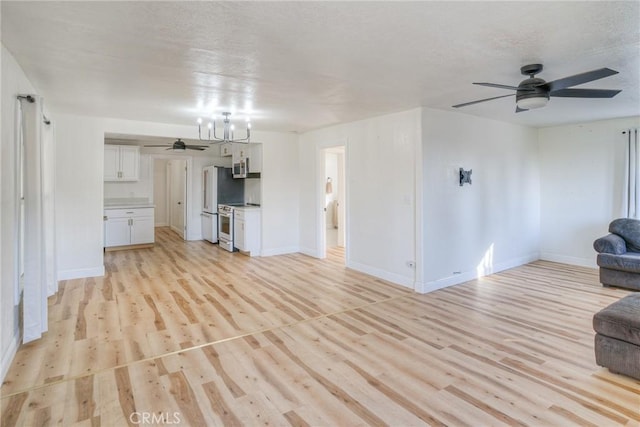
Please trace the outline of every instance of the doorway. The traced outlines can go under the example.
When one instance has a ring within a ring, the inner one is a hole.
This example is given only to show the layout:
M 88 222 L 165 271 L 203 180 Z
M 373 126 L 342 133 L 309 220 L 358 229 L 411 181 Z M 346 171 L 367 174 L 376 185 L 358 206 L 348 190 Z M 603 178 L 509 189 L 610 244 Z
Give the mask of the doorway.
M 324 236 L 324 249 L 325 255 L 330 254 L 340 256 L 344 261 L 345 255 L 346 229 L 345 212 L 346 201 L 345 180 L 345 146 L 336 146 L 322 150 L 324 169 L 322 190 L 324 190 L 324 202 L 322 227 Z
M 167 214 L 169 227 L 175 232 L 184 240 L 186 240 L 187 218 L 186 210 L 187 204 L 187 171 L 188 173 L 187 161 L 183 159 L 174 159 L 166 161 L 166 197 L 168 208 L 166 214 Z

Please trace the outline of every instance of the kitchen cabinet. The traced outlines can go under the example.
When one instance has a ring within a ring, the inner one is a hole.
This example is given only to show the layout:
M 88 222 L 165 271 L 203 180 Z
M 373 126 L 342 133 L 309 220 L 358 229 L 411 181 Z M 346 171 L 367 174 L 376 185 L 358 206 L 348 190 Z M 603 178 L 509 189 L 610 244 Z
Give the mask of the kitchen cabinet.
M 220 156 L 223 157 L 227 157 L 232 156 L 233 152 L 233 144 L 229 142 L 225 143 L 220 144 Z
M 232 151 L 233 163 L 236 163 L 247 158 L 248 156 L 248 146 L 251 144 L 235 143 L 232 147 Z
M 241 144 L 235 143 L 232 148 L 232 163 L 235 164 L 244 161 L 248 166 L 248 173 L 262 173 L 262 144 L 257 143 L 249 144 Z
M 253 207 L 240 207 L 234 209 L 234 245 L 238 250 L 251 256 L 259 256 L 261 244 L 261 212 L 259 208 Z
M 147 207 L 143 208 L 117 209 L 104 209 L 104 247 L 113 247 L 133 245 L 150 244 L 154 243 L 154 207 Z
M 140 155 L 139 146 L 104 145 L 104 181 L 135 181 L 139 180 L 139 171 Z
M 250 160 L 248 163 L 248 173 L 262 173 L 262 144 L 250 144 L 249 151 L 249 156 Z

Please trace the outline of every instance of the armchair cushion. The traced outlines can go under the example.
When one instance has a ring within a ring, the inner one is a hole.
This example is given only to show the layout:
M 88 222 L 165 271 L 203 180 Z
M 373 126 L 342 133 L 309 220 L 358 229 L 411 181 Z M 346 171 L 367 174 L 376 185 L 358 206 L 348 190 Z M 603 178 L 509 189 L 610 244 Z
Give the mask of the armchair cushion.
M 603 309 L 593 317 L 593 326 L 595 331 L 605 336 L 622 340 L 635 345 L 640 346 L 640 293 L 632 293 Z
M 640 253 L 628 252 L 626 254 L 616 255 L 604 253 L 598 254 L 597 261 L 598 266 L 609 269 L 633 273 L 640 273 Z M 640 280 L 640 276 L 635 276 L 636 283 Z
M 594 241 L 593 246 L 598 253 L 602 253 L 617 254 L 617 255 L 626 253 L 626 245 L 625 240 L 621 237 L 617 235 L 613 234 L 609 234 Z
M 640 220 L 625 218 L 620 218 L 611 222 L 609 228 L 609 232 L 620 236 L 626 241 L 627 251 L 634 252 L 640 252 Z

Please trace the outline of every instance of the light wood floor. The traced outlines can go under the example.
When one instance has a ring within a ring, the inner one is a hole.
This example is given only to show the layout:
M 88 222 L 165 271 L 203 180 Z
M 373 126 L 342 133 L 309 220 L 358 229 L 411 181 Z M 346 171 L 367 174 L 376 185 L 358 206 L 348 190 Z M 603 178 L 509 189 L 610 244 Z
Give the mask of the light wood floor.
M 141 425 L 143 421 L 186 426 L 241 425 L 295 426 L 430 425 L 472 426 L 499 425 L 576 425 L 585 426 L 640 425 L 640 382 L 610 373 L 594 364 L 592 314 L 629 292 L 599 286 L 596 270 L 543 262 L 537 262 L 454 287 L 423 295 L 344 268 L 338 248 L 324 261 L 298 254 L 254 259 L 226 252 L 206 242 L 181 242 L 169 229 L 158 229 L 155 248 L 106 253 L 106 277 L 62 282 L 60 292 L 49 300 L 49 331 L 42 340 L 21 347 L 2 387 L 2 426 L 37 426 L 41 425 L 114 426 Z

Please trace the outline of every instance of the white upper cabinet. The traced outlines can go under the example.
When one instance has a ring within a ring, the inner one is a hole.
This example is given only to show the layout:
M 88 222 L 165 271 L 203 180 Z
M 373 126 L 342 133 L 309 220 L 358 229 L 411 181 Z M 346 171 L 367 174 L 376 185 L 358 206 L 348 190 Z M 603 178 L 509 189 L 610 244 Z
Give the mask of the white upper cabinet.
M 118 173 L 120 170 L 120 153 L 119 146 L 113 145 L 104 145 L 104 181 L 118 181 Z
M 234 164 L 244 161 L 248 164 L 248 173 L 262 173 L 262 144 L 258 143 L 252 143 L 250 144 L 233 144 L 232 153 Z
M 135 181 L 139 180 L 140 151 L 138 146 L 104 145 L 104 181 Z
M 229 142 L 225 143 L 220 144 L 220 155 L 221 157 L 225 157 L 232 156 L 233 150 L 233 144 Z
M 233 145 L 232 150 L 233 162 L 236 163 L 247 158 L 249 144 L 237 143 Z
M 249 155 L 249 159 L 250 157 L 248 172 L 251 173 L 262 173 L 262 144 L 250 144 Z
M 120 146 L 120 162 L 122 175 L 120 180 L 131 181 L 136 181 L 139 179 L 140 155 L 139 147 L 135 146 Z

